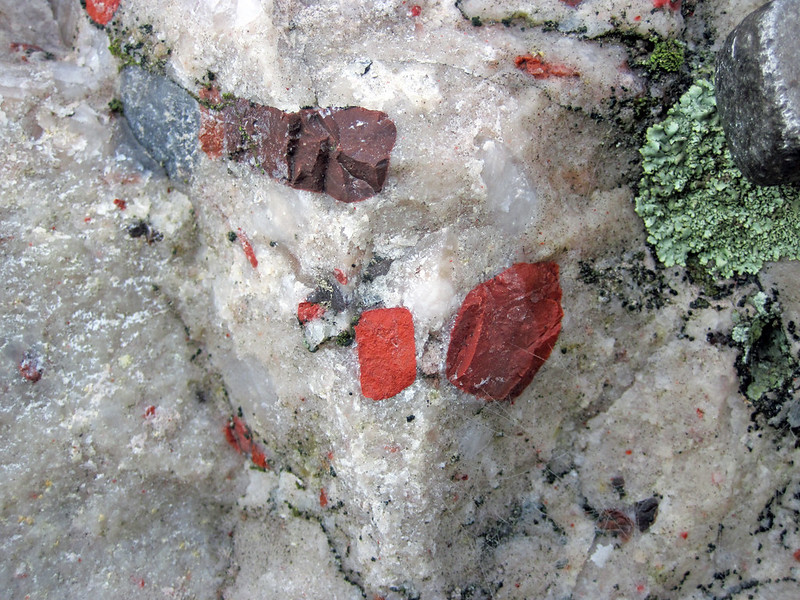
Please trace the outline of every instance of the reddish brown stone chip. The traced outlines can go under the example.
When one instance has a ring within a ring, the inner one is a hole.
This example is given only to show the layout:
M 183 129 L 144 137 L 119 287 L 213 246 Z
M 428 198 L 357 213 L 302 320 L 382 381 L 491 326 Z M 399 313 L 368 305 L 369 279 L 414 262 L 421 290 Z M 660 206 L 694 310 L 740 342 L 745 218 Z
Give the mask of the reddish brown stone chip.
M 560 333 L 562 314 L 558 264 L 547 262 L 543 263 L 517 263 L 494 278 L 479 285 L 469 292 L 457 314 L 446 359 L 446 376 L 455 386 L 469 393 L 488 400 L 510 400 L 520 395 L 549 356 Z
M 385 113 L 358 107 L 318 109 L 304 109 L 296 113 L 287 113 L 275 108 L 238 99 L 218 112 L 203 108 L 200 135 L 201 148 L 213 159 L 224 153 L 238 162 L 249 162 L 270 176 L 296 189 L 326 193 L 343 202 L 358 202 L 381 192 L 387 174 L 390 154 L 396 140 L 396 127 Z
M 416 368 L 414 328 L 412 316 L 408 309 L 399 307 L 386 309 L 377 309 L 364 312 L 355 328 L 357 346 L 360 369 L 360 381 L 363 395 L 374 400 L 380 400 L 392 397 L 413 383 L 416 376 Z

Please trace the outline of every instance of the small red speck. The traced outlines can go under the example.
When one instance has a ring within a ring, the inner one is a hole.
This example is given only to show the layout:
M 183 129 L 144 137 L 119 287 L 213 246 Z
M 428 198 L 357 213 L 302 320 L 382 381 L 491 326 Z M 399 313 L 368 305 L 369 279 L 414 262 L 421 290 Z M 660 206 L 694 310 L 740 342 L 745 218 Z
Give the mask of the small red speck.
M 637 592 L 641 593 L 645 591 L 645 586 L 642 584 L 638 584 L 636 588 Z
M 144 418 L 148 418 L 154 416 L 156 411 L 156 407 L 151 405 L 147 407 L 144 414 Z
M 343 285 L 347 285 L 348 281 L 348 278 L 346 274 L 341 270 L 337 268 L 335 269 L 334 270 L 334 275 L 338 282 Z
M 30 351 L 24 354 L 18 366 L 19 373 L 28 381 L 35 383 L 41 379 L 43 371 L 40 365 L 40 359 Z
M 333 451 L 329 451 L 327 454 L 327 458 L 329 462 L 333 460 L 334 456 L 334 455 Z
M 120 0 L 86 0 L 86 10 L 90 18 L 97 23 L 104 26 L 111 21 L 120 4 Z
M 705 415 L 705 413 L 702 409 L 698 408 L 697 407 L 696 412 L 698 418 L 703 419 Z
M 227 442 L 238 452 L 244 454 L 249 454 L 253 463 L 258 467 L 264 469 L 269 468 L 264 451 L 255 440 L 254 442 L 252 431 L 241 418 L 234 416 L 225 424 L 224 433 Z
M 652 0 L 654 8 L 658 9 L 663 8 L 668 6 L 671 10 L 676 12 L 680 10 L 681 4 L 681 0 Z
M 319 498 L 319 503 L 321 508 L 326 508 L 328 504 L 328 500 L 326 492 L 324 488 L 321 488 Z
M 255 269 L 258 265 L 258 261 L 252 246 L 245 232 L 241 228 L 237 228 L 239 233 L 238 237 L 241 243 L 243 250 L 251 265 Z
M 410 13 L 412 17 L 418 17 L 420 16 L 422 11 L 421 6 L 417 5 L 413 5 L 410 10 Z
M 119 210 L 123 211 L 126 209 L 127 205 L 125 200 L 120 199 L 116 198 L 118 199 L 114 199 L 113 203 L 117 206 Z
M 513 585 L 515 585 L 515 588 L 519 588 L 521 584 L 518 582 L 517 582 Z
M 311 321 L 321 317 L 325 314 L 326 310 L 323 305 L 316 303 L 304 301 L 304 302 L 299 303 L 297 311 L 297 317 L 302 326 Z
M 251 459 L 254 464 L 258 467 L 262 469 L 267 469 L 268 467 L 265 454 L 257 447 L 254 444 L 251 454 Z
M 684 531 L 682 532 L 680 532 L 679 536 L 684 540 L 688 538 L 688 532 Z
M 395 445 L 385 445 L 383 450 L 387 450 L 391 453 L 395 453 L 400 449 L 399 446 Z
M 628 449 L 625 452 L 626 455 L 630 455 L 632 454 L 632 450 Z
M 638 15 L 634 17 L 634 22 L 635 20 L 637 22 L 641 20 L 641 16 Z
M 561 0 L 562 3 L 566 4 L 566 5 L 574 8 L 581 4 L 582 0 Z
M 793 553 L 793 557 L 796 561 L 800 562 L 800 548 Z
M 88 216 L 84 218 L 84 222 L 86 223 L 89 223 L 91 221 L 91 217 L 88 217 Z

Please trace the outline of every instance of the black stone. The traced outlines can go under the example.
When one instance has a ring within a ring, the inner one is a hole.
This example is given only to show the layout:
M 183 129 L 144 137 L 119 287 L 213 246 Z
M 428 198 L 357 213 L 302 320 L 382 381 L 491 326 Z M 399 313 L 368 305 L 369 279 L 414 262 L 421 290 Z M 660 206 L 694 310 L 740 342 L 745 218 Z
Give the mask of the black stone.
M 762 185 L 775 185 L 800 182 L 800 36 L 797 29 L 800 24 L 800 3 L 796 0 L 775 0 L 766 4 L 746 17 L 727 38 L 717 58 L 716 77 L 717 106 L 733 160 L 742 172 L 755 183 Z

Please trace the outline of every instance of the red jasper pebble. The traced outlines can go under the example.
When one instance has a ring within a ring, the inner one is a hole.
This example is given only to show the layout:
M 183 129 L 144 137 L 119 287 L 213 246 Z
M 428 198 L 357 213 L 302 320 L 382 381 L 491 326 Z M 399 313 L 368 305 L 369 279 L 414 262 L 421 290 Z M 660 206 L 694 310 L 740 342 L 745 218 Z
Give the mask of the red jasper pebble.
M 538 263 L 517 263 L 494 278 L 478 285 L 468 293 L 457 314 L 446 359 L 446 374 L 451 383 L 466 392 L 488 400 L 511 400 L 521 394 L 550 355 L 560 332 L 562 314 L 558 264 L 550 262 Z
M 377 309 L 364 312 L 355 328 L 360 370 L 360 380 L 363 395 L 374 400 L 380 400 L 392 397 L 413 383 L 416 376 L 416 355 L 413 319 L 409 310 L 402 307 L 384 309 Z
M 328 504 L 328 498 L 326 492 L 324 488 L 321 488 L 319 496 L 319 503 L 321 508 L 326 508 Z
M 533 56 L 529 54 L 515 57 L 514 64 L 518 69 L 522 70 L 536 79 L 544 79 L 552 77 L 575 77 L 579 76 L 579 72 L 565 65 L 557 63 L 552 63 L 544 61 L 541 56 Z
M 581 4 L 582 0 L 561 0 L 562 3 L 566 4 L 566 5 L 574 8 Z
M 298 304 L 297 317 L 301 324 L 305 324 L 313 320 L 321 317 L 325 314 L 326 310 L 324 306 L 320 304 L 312 302 L 305 301 Z
M 421 15 L 422 9 L 420 5 L 413 5 L 410 10 L 410 13 L 412 17 L 418 17 Z
M 86 0 L 86 9 L 90 18 L 97 23 L 104 26 L 108 24 L 112 19 L 120 4 L 120 0 Z
M 119 199 L 114 199 L 113 202 L 116 205 L 118 209 L 122 211 L 126 210 L 127 204 L 125 200 Z

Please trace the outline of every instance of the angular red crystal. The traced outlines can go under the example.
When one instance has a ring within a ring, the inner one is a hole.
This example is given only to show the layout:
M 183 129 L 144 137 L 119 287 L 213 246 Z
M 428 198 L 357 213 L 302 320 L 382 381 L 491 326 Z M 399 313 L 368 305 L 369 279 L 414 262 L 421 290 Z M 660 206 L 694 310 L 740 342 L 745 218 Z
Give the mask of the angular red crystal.
M 446 374 L 451 383 L 462 390 L 488 400 L 511 400 L 521 394 L 550 355 L 560 332 L 562 314 L 558 264 L 550 262 L 537 263 L 517 263 L 492 279 L 480 284 L 468 293 L 456 317 L 446 358 Z
M 360 369 L 360 380 L 363 395 L 374 400 L 380 400 L 392 397 L 413 383 L 416 377 L 416 355 L 413 319 L 409 310 L 402 307 L 370 310 L 364 312 L 355 328 L 356 339 Z

